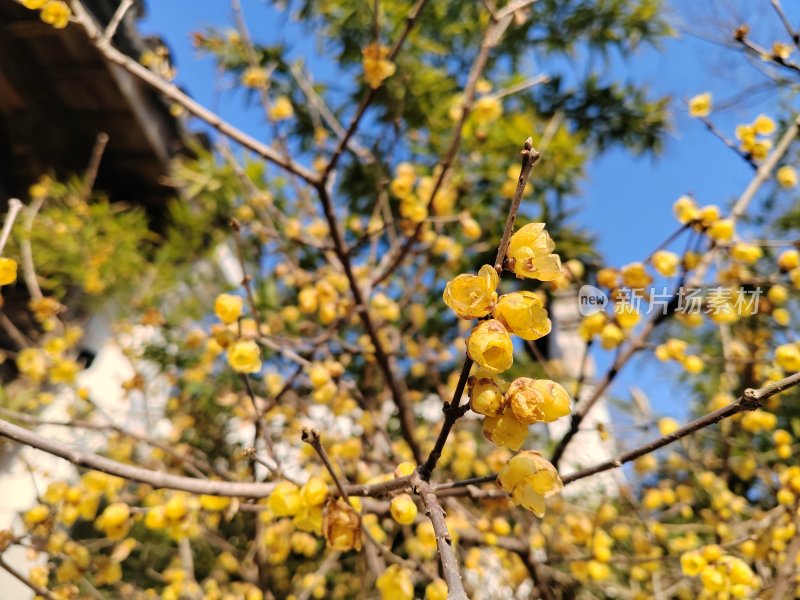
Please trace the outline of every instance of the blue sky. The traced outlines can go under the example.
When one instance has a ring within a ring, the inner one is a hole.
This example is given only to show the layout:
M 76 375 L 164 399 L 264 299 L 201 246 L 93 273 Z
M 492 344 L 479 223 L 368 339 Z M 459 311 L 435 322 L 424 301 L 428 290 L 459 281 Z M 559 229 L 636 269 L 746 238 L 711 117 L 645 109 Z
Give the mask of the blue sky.
M 645 48 L 625 60 L 612 60 L 612 74 L 620 80 L 646 84 L 655 96 L 671 95 L 675 123 L 660 157 L 636 157 L 617 149 L 592 162 L 582 196 L 573 202 L 581 209 L 575 220 L 598 236 L 600 251 L 610 265 L 618 266 L 644 258 L 677 227 L 671 211 L 672 204 L 681 194 L 692 193 L 700 203 L 727 206 L 742 192 L 752 174 L 750 167 L 686 114 L 685 101 L 698 92 L 711 91 L 716 101 L 734 97 L 742 87 L 761 80 L 755 69 L 739 56 L 701 38 L 723 39 L 741 19 L 748 18 L 769 45 L 782 30 L 767 2 L 726 4 L 727 10 L 755 10 L 752 15 L 715 14 L 714 7 L 724 5 L 721 1 L 674 0 L 669 8 L 678 36 L 663 43 L 661 49 Z M 189 34 L 208 25 L 224 26 L 232 22 L 228 1 L 193 2 L 189 12 L 185 1 L 153 0 L 147 3 L 148 13 L 140 25 L 145 32 L 160 35 L 170 46 L 178 71 L 178 82 L 203 104 L 220 111 L 227 120 L 251 132 L 259 132 L 264 124 L 258 111 L 245 111 L 242 97 L 223 93 L 215 87 L 218 82 L 211 59 L 197 60 Z M 306 33 L 259 0 L 241 0 L 255 40 L 286 43 L 312 56 L 315 49 Z M 777 118 L 777 99 L 763 93 L 713 116 L 720 129 L 731 133 L 737 123 L 751 121 L 760 111 Z M 620 378 L 616 388 L 619 392 L 634 384 L 647 390 L 661 389 L 652 400 L 664 412 L 681 416 L 686 410 L 668 404 L 663 369 L 637 369 L 634 377 L 630 368 Z M 325 73 L 326 61 L 316 56 L 309 64 L 312 72 Z M 599 367 L 606 365 L 611 357 L 599 355 Z

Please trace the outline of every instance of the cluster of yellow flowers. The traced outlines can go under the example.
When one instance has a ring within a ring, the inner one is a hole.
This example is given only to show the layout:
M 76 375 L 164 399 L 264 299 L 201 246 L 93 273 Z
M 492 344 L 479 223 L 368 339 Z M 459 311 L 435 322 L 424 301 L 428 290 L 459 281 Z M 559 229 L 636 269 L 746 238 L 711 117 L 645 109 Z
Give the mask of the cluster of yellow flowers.
M 480 367 L 468 380 L 471 409 L 484 416 L 483 434 L 496 445 L 519 451 L 526 438 L 529 425 L 538 422 L 551 422 L 570 413 L 570 398 L 562 386 L 552 381 L 519 377 L 509 384 L 495 376 L 511 368 L 513 361 L 512 333 L 526 340 L 536 340 L 550 333 L 551 324 L 541 296 L 527 291 L 513 292 L 498 296 L 499 274 L 492 265 L 483 265 L 477 275 L 463 273 L 447 283 L 443 295 L 444 302 L 462 319 L 482 319 L 471 331 L 467 340 L 467 355 Z M 543 223 L 531 223 L 520 228 L 509 240 L 507 264 L 519 277 L 551 281 L 561 275 L 560 257 L 553 253 L 554 245 Z M 513 495 L 514 502 L 543 515 L 543 497 L 559 490 L 560 481 L 554 468 L 537 453 L 520 453 L 507 464 L 514 467 L 497 481 Z M 555 477 L 546 481 L 545 473 L 552 473 Z
M 215 300 L 214 307 L 215 314 L 227 328 L 220 331 L 220 335 L 215 336 L 216 343 L 222 348 L 227 348 L 228 363 L 233 370 L 240 373 L 247 374 L 259 372 L 262 368 L 261 349 L 257 342 L 253 339 L 231 339 L 238 334 L 238 329 L 231 327 L 240 320 L 243 308 L 243 299 L 239 296 L 228 294 L 219 294 Z M 244 333 L 244 326 L 241 331 Z
M 27 8 L 33 10 L 39 10 L 41 20 L 46 23 L 57 29 L 63 29 L 68 25 L 71 14 L 71 11 L 67 3 L 60 0 L 16 0 L 21 4 Z
M 696 355 L 685 353 L 688 346 L 686 341 L 672 338 L 668 340 L 664 343 L 657 346 L 655 350 L 655 355 L 657 359 L 663 362 L 674 360 L 682 365 L 688 373 L 695 374 L 703 371 L 704 363 L 701 357 Z
M 449 183 L 443 181 L 430 201 L 440 172 L 436 169 L 431 176 L 418 176 L 416 169 L 412 164 L 404 162 L 397 165 L 395 175 L 390 184 L 390 193 L 400 200 L 400 215 L 405 219 L 413 224 L 421 223 L 428 218 L 429 202 L 434 214 L 442 216 L 452 214 L 457 198 L 456 189 Z M 467 221 L 467 229 L 472 229 L 471 233 L 475 233 L 473 224 Z
M 364 71 L 364 80 L 372 89 L 376 89 L 380 87 L 386 79 L 387 79 L 396 73 L 396 65 L 389 59 L 390 49 L 377 43 L 372 43 L 362 50 L 362 64 Z
M 723 594 L 736 598 L 742 598 L 750 596 L 759 584 L 756 576 L 745 561 L 740 558 L 725 553 L 719 545 L 708 545 L 698 550 L 694 550 L 684 553 L 680 559 L 682 572 L 689 577 L 699 577 L 707 598 L 716 598 Z
M 739 149 L 744 153 L 751 156 L 755 160 L 760 161 L 766 158 L 769 151 L 772 147 L 772 141 L 767 137 L 774 133 L 776 126 L 773 120 L 766 115 L 760 114 L 756 118 L 751 124 L 739 124 L 735 130 L 735 137 L 740 143 Z

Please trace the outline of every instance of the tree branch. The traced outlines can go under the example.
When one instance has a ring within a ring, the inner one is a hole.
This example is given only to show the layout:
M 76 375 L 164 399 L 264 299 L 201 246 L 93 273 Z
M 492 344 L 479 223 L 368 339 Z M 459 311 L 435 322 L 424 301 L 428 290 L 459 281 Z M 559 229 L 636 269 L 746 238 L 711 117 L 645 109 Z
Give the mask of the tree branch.
M 165 488 L 193 493 L 233 497 L 263 498 L 269 495 L 275 487 L 275 483 L 257 483 L 204 480 L 180 476 L 125 464 L 90 452 L 83 451 L 48 437 L 0 419 L 0 436 L 65 459 L 77 466 L 91 469 L 130 480 L 151 485 L 155 488 Z

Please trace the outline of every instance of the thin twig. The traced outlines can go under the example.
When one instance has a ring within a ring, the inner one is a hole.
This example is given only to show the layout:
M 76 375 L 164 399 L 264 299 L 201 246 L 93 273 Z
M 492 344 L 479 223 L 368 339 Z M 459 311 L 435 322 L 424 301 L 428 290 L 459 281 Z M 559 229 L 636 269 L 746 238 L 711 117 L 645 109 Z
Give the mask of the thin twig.
M 125 17 L 127 12 L 134 4 L 134 0 L 122 0 L 109 23 L 108 24 L 103 33 L 102 39 L 106 42 L 110 42 L 114 36 L 119 26 Z
M 202 120 L 221 133 L 276 165 L 310 183 L 316 182 L 318 178 L 314 172 L 283 156 L 279 151 L 256 139 L 224 120 L 217 114 L 197 102 L 179 89 L 176 85 L 166 81 L 158 75 L 118 50 L 102 37 L 102 33 L 94 19 L 78 0 L 72 3 L 75 17 L 84 28 L 89 38 L 100 52 L 108 61 L 121 67 L 145 83 L 181 106 L 194 116 Z
M 16 198 L 11 198 L 8 202 L 8 210 L 3 225 L 2 232 L 0 232 L 0 255 L 3 251 L 4 250 L 17 217 L 23 206 L 22 202 Z
M 89 452 L 78 449 L 51 438 L 0 419 L 0 436 L 34 448 L 64 459 L 77 466 L 91 469 L 133 481 L 149 484 L 155 488 L 171 489 L 193 493 L 223 496 L 260 498 L 268 496 L 275 487 L 275 483 L 258 483 L 206 480 L 174 475 L 169 473 L 129 465 Z

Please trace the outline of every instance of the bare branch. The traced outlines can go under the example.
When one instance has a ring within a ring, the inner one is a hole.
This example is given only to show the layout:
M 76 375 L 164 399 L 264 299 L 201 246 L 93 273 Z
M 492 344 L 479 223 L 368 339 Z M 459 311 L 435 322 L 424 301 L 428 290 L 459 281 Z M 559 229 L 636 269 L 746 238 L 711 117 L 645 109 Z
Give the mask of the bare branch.
M 0 436 L 65 459 L 77 466 L 95 470 L 134 481 L 148 484 L 156 488 L 165 488 L 193 493 L 223 496 L 260 498 L 268 496 L 275 487 L 275 483 L 257 483 L 205 480 L 179 476 L 160 471 L 156 471 L 121 463 L 94 453 L 83 451 L 33 431 L 18 426 L 0 418 Z
M 265 143 L 261 142 L 224 120 L 217 114 L 198 103 L 179 89 L 176 85 L 166 81 L 159 76 L 112 46 L 109 41 L 105 40 L 96 22 L 80 2 L 75 1 L 73 7 L 76 18 L 84 28 L 89 38 L 108 61 L 121 67 L 173 101 L 179 104 L 190 113 L 202 120 L 221 133 L 276 165 L 310 183 L 315 183 L 319 177 L 312 171 L 296 163 Z

